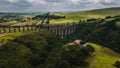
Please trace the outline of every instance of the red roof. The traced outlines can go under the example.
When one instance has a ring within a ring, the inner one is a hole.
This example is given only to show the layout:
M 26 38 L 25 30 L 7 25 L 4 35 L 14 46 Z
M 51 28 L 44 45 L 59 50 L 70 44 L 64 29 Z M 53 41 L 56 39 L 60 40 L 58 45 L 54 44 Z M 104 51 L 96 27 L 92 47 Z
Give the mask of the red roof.
M 80 44 L 81 40 L 75 40 L 74 43 L 76 44 Z

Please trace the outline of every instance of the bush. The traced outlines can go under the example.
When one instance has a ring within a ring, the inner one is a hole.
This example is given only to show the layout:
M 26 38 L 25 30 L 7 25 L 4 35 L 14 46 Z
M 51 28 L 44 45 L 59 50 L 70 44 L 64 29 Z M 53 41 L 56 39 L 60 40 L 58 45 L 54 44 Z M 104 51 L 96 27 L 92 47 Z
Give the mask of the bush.
M 0 47 L 0 68 L 44 68 L 45 64 L 44 66 L 44 63 L 51 53 L 54 52 L 55 48 L 56 50 L 61 45 L 63 44 L 59 44 L 60 40 L 57 36 L 51 33 L 46 31 L 41 31 L 43 32 L 38 32 L 31 34 L 24 35 L 20 37 L 18 37 L 13 40 L 12 40 L 5 44 Z
M 90 53 L 89 52 L 91 52 L 91 53 L 94 52 L 94 48 L 93 47 L 89 45 L 85 47 L 84 47 L 80 45 L 64 45 L 66 46 L 62 46 L 62 48 L 61 48 L 56 52 L 54 53 L 56 54 L 49 56 L 54 58 L 48 58 L 48 61 L 45 63 L 47 64 L 45 68 L 76 68 L 82 66 L 87 66 L 89 64 L 86 60 L 86 58 L 90 56 L 91 55 L 85 55 Z
M 114 65 L 115 67 L 120 68 L 120 62 L 118 61 L 116 61 Z
M 95 50 L 91 45 L 87 45 L 82 49 L 82 53 L 83 52 L 85 56 L 90 56 Z
M 105 19 L 113 18 L 112 17 L 112 16 L 106 16 Z
M 0 68 L 31 68 L 32 67 L 30 63 L 30 58 L 32 54 L 29 48 L 26 47 L 20 44 L 14 42 L 10 42 L 6 44 L 1 47 L 0 48 Z

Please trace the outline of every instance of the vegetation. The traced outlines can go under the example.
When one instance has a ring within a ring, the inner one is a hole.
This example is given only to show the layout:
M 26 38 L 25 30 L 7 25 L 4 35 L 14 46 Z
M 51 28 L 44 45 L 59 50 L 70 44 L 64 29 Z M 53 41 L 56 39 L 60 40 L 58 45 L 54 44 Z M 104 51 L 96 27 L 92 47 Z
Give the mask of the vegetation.
M 116 61 L 120 61 L 120 54 L 115 52 L 115 51 L 112 50 L 108 48 L 104 47 L 103 47 L 100 45 L 95 44 L 91 43 L 86 43 L 91 45 L 95 48 L 95 52 L 92 57 L 90 57 L 86 60 L 89 62 L 89 66 L 86 68 L 116 68 L 116 67 L 112 65 L 114 65 Z
M 48 24 L 51 22 L 57 23 L 60 22 L 71 22 L 75 21 L 75 22 L 79 21 L 79 24 L 76 32 L 70 35 L 65 39 L 62 39 L 58 37 L 52 33 L 45 31 L 33 32 L 17 33 L 4 36 L 1 35 L 0 40 L 0 68 L 82 68 L 108 68 L 116 68 L 114 67 L 120 68 L 120 53 L 120 45 L 119 47 L 120 41 L 119 43 L 120 37 L 120 24 L 119 26 L 120 19 L 120 15 L 119 11 L 120 11 L 118 8 L 107 8 L 109 9 L 104 9 L 87 11 L 64 13 L 63 12 L 64 17 L 60 16 L 63 14 L 53 15 L 51 15 L 48 13 L 44 15 L 36 15 L 32 17 L 27 17 L 26 21 L 30 21 L 35 22 L 42 21 L 43 24 L 44 22 L 43 18 L 44 19 L 46 19 L 46 24 Z M 0 17 L 0 22 L 2 23 L 12 21 L 12 19 L 17 20 L 15 21 L 23 22 L 20 20 L 24 18 L 20 15 L 7 15 L 9 16 L 4 15 Z M 94 42 L 92 43 L 85 43 L 77 45 L 78 44 L 68 42 L 72 42 L 77 39 L 81 39 L 87 42 Z M 10 23 L 10 25 L 16 24 L 14 23 Z M 9 18 L 13 18 L 9 20 L 8 21 Z M 97 44 L 92 44 L 95 43 Z M 100 45 L 95 45 L 98 44 Z
M 90 45 L 86 45 L 85 47 L 82 45 L 75 45 L 74 43 L 70 43 L 68 44 L 63 46 L 57 51 L 58 52 L 54 54 L 49 57 L 46 62 L 47 63 L 45 68 L 75 68 L 79 67 L 84 66 L 84 67 L 89 65 L 89 63 L 85 60 L 90 56 L 92 56 L 90 55 L 94 52 L 94 48 Z
M 52 15 L 49 13 L 48 13 L 41 15 L 37 15 L 31 19 L 45 20 L 46 19 L 53 19 L 57 20 L 58 19 L 65 18 L 65 16 L 62 16 Z
M 29 14 L 25 14 L 17 13 L 19 14 L 15 13 L 17 14 L 13 13 L 14 14 L 6 13 L 2 13 L 0 16 L 0 18 L 2 18 L 6 20 L 8 20 L 9 17 L 10 19 L 12 20 L 8 22 L 9 21 L 5 22 L 5 21 L 1 23 L 0 24 L 2 24 L 6 23 L 11 25 L 11 22 L 15 21 L 14 22 L 12 25 L 14 24 L 15 25 L 24 25 L 33 23 L 40 24 L 42 20 L 40 19 L 45 19 L 49 18 L 51 23 L 49 24 L 54 24 L 67 23 L 65 22 L 69 23 L 74 22 L 79 22 L 81 20 L 85 20 L 93 18 L 96 19 L 101 18 L 105 18 L 107 16 L 113 16 L 120 15 L 120 11 L 119 7 L 117 8 L 113 8 L 101 9 L 93 10 L 85 11 L 73 12 L 69 12 L 63 13 L 65 12 L 61 13 L 62 12 L 58 13 L 44 13 L 46 14 L 41 13 L 37 14 L 39 13 Z M 8 18 L 7 15 L 9 16 Z
M 29 51 L 31 50 L 26 47 L 22 46 L 23 45 L 16 43 L 12 42 L 10 43 L 4 44 L 4 46 L 0 47 L 0 56 L 1 54 L 0 59 L 0 67 L 3 68 L 15 68 L 13 67 L 18 68 L 31 68 L 30 61 L 29 59 L 31 54 L 33 54 Z
M 0 67 L 3 68 L 35 68 L 40 68 L 38 67 L 47 68 L 61 68 L 64 64 L 68 64 L 67 68 L 70 66 L 72 68 L 80 66 L 83 66 L 88 65 L 86 58 L 90 56 L 91 55 L 90 52 L 94 52 L 94 48 L 90 45 L 88 45 L 85 47 L 84 47 L 81 45 L 77 45 L 73 44 L 71 45 L 67 45 L 61 46 L 66 43 L 62 41 L 65 41 L 63 40 L 62 40 L 55 35 L 46 31 L 41 31 L 43 32 L 38 32 L 22 35 L 24 36 L 17 36 L 17 37 L 13 39 L 8 42 L 7 42 L 0 47 Z M 58 66 L 55 65 L 58 64 Z M 55 58 L 57 59 L 54 59 Z
M 66 18 L 65 19 L 53 20 L 50 21 L 55 24 L 58 23 L 63 23 L 70 22 L 68 23 L 75 22 L 79 22 L 81 20 L 85 20 L 93 18 L 97 19 L 100 18 L 105 18 L 107 16 L 113 16 L 120 15 L 120 8 L 119 7 L 117 8 L 110 8 L 104 9 L 90 10 L 86 11 L 72 12 L 65 13 L 61 14 L 66 16 Z
M 120 62 L 118 61 L 116 61 L 114 65 L 115 66 L 118 68 L 120 68 Z
M 3 67 L 6 68 L 30 68 L 34 67 L 32 68 L 38 67 L 41 63 L 42 65 L 50 53 L 53 49 L 60 45 L 59 43 L 56 47 L 57 42 L 56 44 L 57 41 L 58 43 L 59 37 L 58 39 L 55 35 L 45 31 L 46 32 L 42 32 L 33 34 L 26 34 L 26 35 L 15 38 L 13 41 L 8 42 L 5 44 L 3 44 L 0 48 L 1 58 L 0 62 L 1 60 L 0 67 L 3 68 Z
M 98 19 L 97 21 L 95 20 L 91 22 L 90 21 L 86 21 L 86 24 L 85 22 L 81 23 L 80 24 L 78 27 L 77 31 L 72 35 L 71 35 L 70 39 L 76 39 L 74 38 L 82 39 L 88 41 L 89 41 L 102 45 L 106 47 L 108 47 L 114 50 L 115 51 L 116 51 L 120 53 L 120 48 L 119 43 L 120 45 L 119 41 L 120 39 L 119 35 L 120 37 L 120 30 L 117 24 L 115 23 L 118 22 L 120 19 L 119 19 L 120 17 L 113 16 L 111 20 L 109 18 L 109 22 L 107 19 Z

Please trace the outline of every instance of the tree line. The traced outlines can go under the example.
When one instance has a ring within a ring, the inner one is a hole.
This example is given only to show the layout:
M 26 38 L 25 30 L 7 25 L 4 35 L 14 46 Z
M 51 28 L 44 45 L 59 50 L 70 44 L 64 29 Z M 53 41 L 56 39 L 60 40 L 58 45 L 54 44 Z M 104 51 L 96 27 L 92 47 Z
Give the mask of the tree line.
M 68 44 L 68 40 L 62 39 L 58 37 L 54 34 L 46 31 L 42 31 L 40 32 L 36 32 L 31 34 L 27 34 L 16 38 L 13 40 L 8 40 L 10 41 L 4 44 L 0 47 L 0 68 L 70 68 L 74 68 L 80 66 L 84 66 L 88 65 L 86 58 L 90 56 L 89 52 L 94 52 L 94 48 L 90 45 L 88 45 L 85 47 L 84 48 L 80 45 L 74 45 L 67 47 L 62 48 L 67 42 Z M 69 51 L 66 50 L 66 48 L 69 48 Z M 63 66 L 63 65 L 67 65 L 64 67 Z M 76 57 L 73 57 L 74 56 Z

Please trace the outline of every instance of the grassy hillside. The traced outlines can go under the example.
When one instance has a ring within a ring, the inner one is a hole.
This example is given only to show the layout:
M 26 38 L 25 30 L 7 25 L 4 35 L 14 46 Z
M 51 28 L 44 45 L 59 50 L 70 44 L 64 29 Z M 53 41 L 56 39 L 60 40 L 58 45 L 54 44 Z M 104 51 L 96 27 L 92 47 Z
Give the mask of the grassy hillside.
M 116 68 L 112 65 L 118 60 L 120 60 L 120 54 L 117 53 L 105 47 L 102 48 L 101 46 L 91 43 L 87 43 L 90 44 L 95 48 L 95 56 L 93 56 L 89 58 L 88 59 L 88 60 L 90 64 L 88 68 Z
M 38 32 L 36 31 L 30 31 L 28 32 L 24 32 L 12 33 L 8 33 L 0 34 L 0 46 L 7 42 L 12 40 L 23 35 L 35 33 L 33 32 Z
M 120 7 L 116 8 L 112 8 L 98 9 L 94 10 L 82 11 L 72 12 L 58 13 L 50 13 L 52 14 L 60 16 L 63 15 L 67 17 L 65 19 L 51 20 L 50 23 L 52 24 L 56 24 L 70 22 L 68 23 L 74 22 L 78 22 L 80 20 L 84 20 L 94 18 L 104 18 L 105 16 L 109 16 L 120 15 Z M 5 24 L 14 25 L 21 25 L 30 24 L 37 23 L 37 24 L 41 23 L 41 20 L 29 20 L 31 21 L 21 22 L 23 23 L 14 21 L 1 23 L 4 25 L 4 24 L 7 25 Z M 36 14 L 38 13 L 34 14 L 17 14 L 18 16 L 23 17 L 33 17 L 39 14 Z M 3 14 L 1 15 L 5 15 L 7 14 Z
M 120 60 L 120 54 L 117 53 L 110 49 L 105 47 L 100 47 L 102 46 L 92 43 L 86 43 L 89 45 L 93 46 L 95 50 L 95 51 L 94 55 L 88 58 L 87 61 L 89 62 L 89 66 L 87 67 L 82 67 L 83 68 L 117 68 L 112 65 L 118 60 L 119 62 Z M 66 46 L 70 45 L 73 45 L 75 43 L 70 43 Z M 79 68 L 79 67 L 78 66 L 78 68 Z M 80 68 L 81 68 L 81 67 L 80 67 Z
M 99 45 L 91 43 L 86 43 L 92 45 L 95 49 L 95 55 L 88 58 L 87 61 L 91 64 L 86 68 L 116 68 L 112 65 L 116 62 L 114 61 L 120 60 L 120 54 L 117 53 L 108 48 L 104 47 L 102 47 Z M 10 34 L 3 36 L 0 37 L 0 40 L 4 39 L 4 43 L 5 43 L 10 40 L 12 40 L 17 37 L 19 37 L 26 34 L 32 33 L 34 32 L 31 32 L 27 33 L 20 33 Z
M 0 37 L 0 39 L 4 39 L 4 43 L 5 42 L 1 47 L 0 45 L 0 68 L 46 68 L 41 66 L 45 64 L 44 63 L 48 56 L 54 52 L 54 49 L 58 48 L 60 46 L 64 44 L 58 42 L 61 40 L 55 35 L 52 33 L 45 31 L 40 31 L 38 32 L 33 33 L 35 32 L 33 32 L 19 33 L 7 35 Z M 6 43 L 6 40 L 8 40 L 10 41 Z M 1 43 L 3 43 L 2 41 Z
M 119 8 L 114 8 L 100 9 L 93 10 L 85 11 L 73 12 L 65 13 L 61 14 L 66 16 L 66 18 L 65 19 L 53 20 L 50 22 L 55 24 L 58 23 L 72 22 L 78 22 L 80 20 L 84 20 L 94 18 L 104 18 L 105 16 L 109 16 L 120 15 L 120 8 L 118 7 Z

